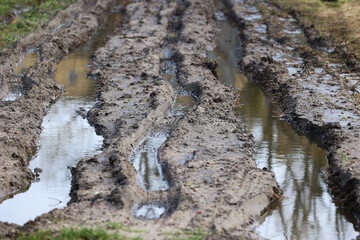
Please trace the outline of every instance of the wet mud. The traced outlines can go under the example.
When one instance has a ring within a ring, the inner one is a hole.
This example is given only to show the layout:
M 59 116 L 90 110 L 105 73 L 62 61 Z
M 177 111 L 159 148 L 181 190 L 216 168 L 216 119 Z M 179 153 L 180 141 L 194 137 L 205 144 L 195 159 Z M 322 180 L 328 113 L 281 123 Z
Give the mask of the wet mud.
M 84 157 L 72 170 L 70 201 L 65 208 L 53 210 L 22 226 L 0 223 L 0 236 L 15 238 L 19 232 L 31 232 L 41 229 L 59 230 L 64 227 L 104 226 L 113 221 L 145 231 L 136 235 L 148 239 L 166 239 L 166 233 L 181 230 L 204 229 L 210 239 L 260 239 L 249 226 L 258 220 L 271 203 L 281 199 L 281 191 L 272 172 L 266 168 L 259 169 L 256 161 L 254 137 L 234 110 L 238 92 L 229 84 L 221 81 L 221 71 L 217 71 L 217 59 L 209 59 L 209 53 L 216 47 L 217 19 L 222 17 L 213 1 L 79 1 L 61 12 L 42 30 L 19 41 L 14 49 L 8 49 L 1 53 L 0 83 L 1 91 L 0 155 L 3 170 L 0 174 L 0 195 L 3 199 L 15 192 L 27 188 L 35 178 L 35 174 L 27 167 L 36 152 L 43 118 L 50 106 L 63 94 L 61 84 L 68 84 L 67 93 L 87 95 L 95 86 L 79 83 L 84 88 L 71 88 L 71 84 L 54 79 L 58 61 L 87 42 L 95 30 L 100 31 L 108 12 L 120 10 L 111 6 L 124 5 L 124 9 L 110 21 L 114 30 L 110 32 L 104 31 L 106 42 L 100 39 L 90 51 L 91 58 L 89 75 L 97 82 L 97 103 L 87 112 L 80 112 L 104 139 L 102 152 L 92 157 Z M 308 42 L 309 38 L 291 17 L 275 14 L 269 19 L 264 19 L 253 1 L 229 1 L 225 2 L 224 15 L 236 23 L 244 43 L 241 63 L 249 79 L 262 84 L 282 109 L 281 117 L 306 134 L 315 137 L 328 151 L 330 184 L 347 206 L 357 206 L 357 174 L 358 111 L 352 100 L 353 93 L 348 86 L 355 77 L 352 73 L 340 71 L 343 67 L 331 61 L 327 54 L 329 49 L 313 49 Z M 30 49 L 39 49 L 39 60 L 21 74 L 12 74 L 21 60 Z M 275 12 L 280 10 L 262 1 L 256 0 Z M 78 66 L 88 65 L 87 61 L 79 57 Z M 233 86 L 240 89 L 245 84 L 238 80 Z M 133 232 L 125 232 L 126 236 L 134 236 Z M 60 64 L 68 65 L 65 58 Z
M 2 170 L 0 173 L 0 198 L 3 199 L 8 195 L 28 187 L 34 178 L 34 174 L 27 167 L 29 162 L 37 151 L 37 144 L 41 128 L 41 124 L 44 115 L 49 107 L 57 98 L 61 93 L 61 87 L 53 79 L 55 69 L 54 65 L 71 50 L 75 48 L 87 40 L 95 30 L 99 23 L 105 17 L 101 13 L 105 12 L 111 1 L 102 1 L 85 11 L 83 10 L 87 3 L 86 1 L 79 1 L 60 13 L 52 20 L 48 24 L 45 29 L 31 34 L 18 41 L 14 49 L 4 49 L 1 53 L 0 57 L 2 64 L 0 68 L 0 73 L 1 98 L 21 92 L 11 99 L 16 101 L 3 101 L 0 103 L 1 111 L 1 138 L 0 157 L 2 165 Z M 32 49 L 39 49 L 41 61 L 30 67 L 26 73 L 16 75 L 12 73 L 25 54 Z M 61 23 L 70 21 L 74 23 L 68 28 L 63 28 L 54 35 L 51 35 L 51 31 Z
M 241 63 L 249 79 L 256 83 L 276 101 L 280 107 L 281 112 L 278 116 L 287 121 L 301 133 L 314 140 L 328 151 L 327 159 L 328 163 L 326 177 L 336 204 L 346 210 L 348 214 L 358 216 L 359 197 L 358 193 L 359 183 L 358 161 L 359 151 L 359 108 L 358 103 L 354 101 L 357 91 L 353 86 L 359 74 L 352 69 L 347 68 L 346 63 L 342 63 L 332 55 L 331 41 L 326 42 L 326 39 L 318 39 L 315 31 L 302 25 L 300 21 L 285 13 L 278 8 L 264 1 L 225 1 L 228 10 L 227 15 L 238 27 L 242 34 L 244 45 L 244 55 Z M 271 13 L 266 17 L 259 11 L 263 6 Z
M 85 115 L 98 133 L 104 136 L 104 151 L 94 157 L 82 159 L 72 171 L 71 200 L 66 208 L 54 210 L 29 222 L 19 229 L 26 232 L 42 229 L 58 229 L 64 226 L 92 226 L 108 222 L 119 222 L 125 225 L 147 230 L 143 238 L 166 238 L 163 232 L 201 228 L 213 237 L 253 238 L 256 234 L 246 229 L 281 193 L 273 175 L 270 171 L 258 169 L 255 164 L 253 136 L 248 133 L 246 127 L 232 110 L 236 92 L 219 81 L 212 66 L 216 63 L 207 58 L 208 51 L 215 47 L 216 28 L 213 1 L 168 1 L 146 1 L 134 2 L 128 1 L 122 19 L 117 19 L 115 29 L 104 44 L 93 54 L 90 74 L 98 83 L 98 103 Z M 29 69 L 22 79 L 29 79 L 30 73 L 46 62 L 52 55 L 47 50 L 48 44 L 62 44 L 65 40 L 59 41 L 60 34 L 73 34 L 77 21 L 64 18 L 61 24 L 72 22 L 71 25 L 49 24 L 49 34 L 54 33 L 51 41 L 40 44 L 41 61 Z M 141 165 L 133 164 L 139 157 L 158 158 L 158 163 L 145 169 L 149 172 L 155 169 L 154 175 L 159 181 L 144 174 L 139 175 Z M 12 225 L 1 224 L 3 236 L 13 237 L 17 234 Z M 65 54 L 82 43 L 78 37 L 71 44 L 62 46 Z M 5 82 L 3 92 L 10 91 L 11 82 Z M 60 87 L 51 80 L 56 89 L 57 97 L 60 93 Z M 32 91 L 33 85 L 23 93 L 26 97 Z M 21 95 L 14 101 L 15 105 L 23 99 Z M 28 169 L 30 182 L 34 175 Z M 100 8 L 99 3 L 90 8 Z M 50 101 L 44 99 L 47 108 Z M 20 170 L 26 169 L 27 161 Z M 100 24 L 95 21 L 94 28 Z

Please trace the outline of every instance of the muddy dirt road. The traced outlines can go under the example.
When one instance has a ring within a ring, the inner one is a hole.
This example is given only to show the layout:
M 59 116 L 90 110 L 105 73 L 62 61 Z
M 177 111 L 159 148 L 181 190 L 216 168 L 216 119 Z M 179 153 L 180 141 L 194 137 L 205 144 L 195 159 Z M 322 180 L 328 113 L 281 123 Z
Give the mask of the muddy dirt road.
M 65 227 L 107 227 L 109 223 L 117 223 L 142 231 L 117 230 L 128 237 L 140 236 L 145 239 L 164 239 L 179 231 L 201 229 L 205 232 L 202 238 L 260 239 L 248 226 L 256 221 L 272 202 L 281 199 L 281 191 L 272 172 L 257 167 L 254 155 L 254 138 L 234 111 L 238 92 L 220 81 L 216 72 L 217 61 L 208 59 L 208 53 L 216 47 L 216 7 L 213 0 L 171 1 L 84 1 L 75 3 L 61 12 L 41 31 L 30 35 L 18 42 L 15 49 L 2 52 L 0 98 L 7 100 L 0 102 L 0 159 L 2 170 L 0 174 L 0 201 L 28 188 L 35 177 L 27 165 L 37 152 L 37 145 L 41 132 L 41 123 L 46 112 L 63 94 L 61 84 L 54 79 L 55 64 L 62 58 L 91 39 L 93 32 L 101 29 L 110 11 L 121 11 L 121 18 L 112 20 L 114 31 L 108 34 L 106 40 L 86 54 L 91 57 L 89 76 L 97 80 L 97 103 L 88 111 L 79 111 L 104 139 L 102 153 L 89 158 L 83 158 L 72 170 L 70 201 L 66 207 L 40 216 L 22 226 L 0 222 L 0 237 L 16 238 L 20 232 L 30 233 L 39 230 L 53 229 L 58 231 Z M 335 195 L 347 206 L 358 207 L 358 171 L 357 162 L 359 134 L 358 110 L 351 98 L 344 76 L 339 74 L 341 66 L 331 63 L 324 50 L 319 55 L 309 44 L 295 20 L 289 17 L 284 21 L 281 11 L 261 0 L 255 3 L 251 1 L 226 1 L 222 12 L 238 26 L 244 42 L 242 64 L 247 75 L 270 92 L 283 111 L 282 118 L 304 133 L 315 137 L 329 152 L 329 180 Z M 25 53 L 34 49 L 39 53 L 39 61 L 22 75 L 11 73 Z M 261 4 L 275 12 L 270 18 L 263 18 L 254 5 Z

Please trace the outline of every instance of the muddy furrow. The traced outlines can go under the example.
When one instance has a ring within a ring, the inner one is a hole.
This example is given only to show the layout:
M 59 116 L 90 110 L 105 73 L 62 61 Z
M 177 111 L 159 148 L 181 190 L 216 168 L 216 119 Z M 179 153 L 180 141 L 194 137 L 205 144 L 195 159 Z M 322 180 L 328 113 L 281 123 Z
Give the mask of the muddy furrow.
M 71 197 L 71 203 L 63 210 L 55 210 L 28 223 L 21 230 L 26 232 L 38 229 L 59 229 L 65 226 L 97 226 L 112 222 L 118 222 L 136 229 L 145 229 L 145 233 L 136 233 L 146 239 L 163 239 L 168 238 L 165 232 L 200 228 L 212 234 L 213 239 L 225 238 L 257 238 L 245 228 L 258 217 L 281 192 L 271 172 L 258 169 L 253 155 L 254 147 L 253 137 L 247 133 L 247 129 L 240 119 L 235 117 L 233 110 L 234 91 L 221 83 L 212 72 L 214 65 L 207 58 L 207 52 L 215 46 L 215 28 L 213 2 L 196 0 L 190 2 L 172 1 L 150 1 L 128 2 L 122 23 L 104 46 L 96 51 L 93 57 L 93 68 L 91 72 L 101 86 L 99 90 L 99 101 L 87 114 L 88 119 L 105 138 L 104 152 L 92 158 L 81 160 L 72 171 L 73 175 Z M 157 133 L 166 133 L 167 139 L 158 151 L 158 155 L 169 190 L 145 191 L 139 186 L 136 171 L 130 161 L 133 151 L 139 148 L 146 138 Z M 153 204 L 161 204 L 167 209 L 160 219 L 151 221 L 135 217 L 133 211 L 144 203 Z M 196 105 L 180 115 L 174 114 L 174 101 L 179 94 L 179 87 L 183 94 L 192 94 L 197 100 Z M 178 88 L 166 80 L 166 62 L 160 54 L 165 45 L 170 45 L 171 53 L 168 60 L 175 63 Z M 126 232 L 131 237 L 134 233 Z
M 134 207 L 148 201 L 153 202 L 163 201 L 167 204 L 167 192 L 146 192 L 141 189 L 136 178 L 136 172 L 129 160 L 130 155 L 140 142 L 150 134 L 160 131 L 170 124 L 166 117 L 174 99 L 174 93 L 170 84 L 161 77 L 159 52 L 166 36 L 167 22 L 169 17 L 175 9 L 176 3 L 166 3 L 155 1 L 131 2 L 127 4 L 122 25 L 115 30 L 114 36 L 110 37 L 106 44 L 93 55 L 94 66 L 91 72 L 101 86 L 99 90 L 99 101 L 88 113 L 88 119 L 105 138 L 104 152 L 90 159 L 84 159 L 72 170 L 73 174 L 71 196 L 71 204 L 63 210 L 55 210 L 48 214 L 38 218 L 32 223 L 24 227 L 28 231 L 45 227 L 43 224 L 54 219 L 61 219 L 61 225 L 54 223 L 46 224 L 46 228 L 60 228 L 64 225 L 79 226 L 90 226 L 97 225 L 102 222 L 119 222 L 127 226 L 132 226 L 152 224 L 144 220 L 133 217 Z
M 187 223 L 204 228 L 213 229 L 218 235 L 246 238 L 248 233 L 244 233 L 244 227 L 258 217 L 279 190 L 273 176 L 270 172 L 257 169 L 255 161 L 252 156 L 254 145 L 252 137 L 248 134 L 245 126 L 240 119 L 235 117 L 233 110 L 234 91 L 221 83 L 209 68 L 212 64 L 208 62 L 206 55 L 208 50 L 214 47 L 215 32 L 214 11 L 212 1 L 192 1 L 189 5 L 181 19 L 182 27 L 178 43 L 173 44 L 179 69 L 177 74 L 180 83 L 185 89 L 196 94 L 199 100 L 196 110 L 188 113 L 180 122 L 160 152 L 160 159 L 169 169 L 175 185 L 181 192 L 178 209 L 173 214 L 172 219 L 181 219 L 183 227 L 188 227 Z
M 107 197 L 112 202 L 111 194 L 118 194 L 115 198 L 124 204 L 120 208 L 125 208 L 130 215 L 135 200 L 144 197 L 145 193 L 139 187 L 135 177 L 136 171 L 128 160 L 130 154 L 142 139 L 155 131 L 160 130 L 167 124 L 166 115 L 172 103 L 174 94 L 170 84 L 163 80 L 160 75 L 160 59 L 158 53 L 165 36 L 168 15 L 174 10 L 172 5 L 153 2 L 143 3 L 129 3 L 126 10 L 126 18 L 122 29 L 118 29 L 118 33 L 108 41 L 106 45 L 95 53 L 95 60 L 96 67 L 92 72 L 103 86 L 100 90 L 99 103 L 88 113 L 88 118 L 98 131 L 104 135 L 107 147 L 103 155 L 96 158 L 105 160 L 96 160 L 92 166 L 85 161 L 79 163 L 74 178 L 74 184 L 72 193 L 74 202 L 84 201 L 93 198 L 99 198 L 101 202 Z M 101 178 L 92 174 L 100 170 L 106 175 Z M 89 188 L 98 193 L 94 195 L 89 193 Z M 105 179 L 108 184 L 103 184 Z
M 301 132 L 323 145 L 329 152 L 328 158 L 329 164 L 328 174 L 330 186 L 338 203 L 357 215 L 360 202 L 359 187 L 360 165 L 359 161 L 360 133 L 360 114 L 359 109 L 353 98 L 354 90 L 349 87 L 353 81 L 359 78 L 359 73 L 349 73 L 345 65 L 332 58 L 331 54 L 333 50 L 328 48 L 322 42 L 316 43 L 316 33 L 312 34 L 306 29 L 298 25 L 295 18 L 260 0 L 258 1 L 225 1 L 229 9 L 228 14 L 241 30 L 245 41 L 243 64 L 244 70 L 251 79 L 261 84 L 264 90 L 270 93 L 282 108 L 283 113 L 281 117 Z M 270 13 L 265 18 L 255 6 L 267 9 Z
M 109 8 L 111 1 L 99 1 L 95 4 L 90 1 L 79 1 L 58 13 L 56 17 L 48 23 L 44 30 L 33 33 L 18 41 L 15 48 L 11 50 L 4 50 L 1 54 L 0 60 L 2 64 L 0 68 L 1 86 L 1 98 L 19 88 L 23 95 L 12 101 L 0 101 L 1 112 L 0 131 L 0 160 L 2 168 L 0 175 L 0 201 L 10 194 L 29 186 L 33 178 L 33 174 L 27 167 L 29 162 L 37 151 L 37 144 L 41 129 L 41 123 L 47 109 L 61 94 L 61 87 L 52 79 L 56 63 L 70 51 L 86 42 L 106 16 L 105 12 Z M 41 61 L 33 66 L 24 75 L 13 75 L 12 72 L 25 53 L 31 49 L 38 49 Z M 61 28 L 55 32 L 56 27 L 65 22 L 72 22 L 69 26 Z

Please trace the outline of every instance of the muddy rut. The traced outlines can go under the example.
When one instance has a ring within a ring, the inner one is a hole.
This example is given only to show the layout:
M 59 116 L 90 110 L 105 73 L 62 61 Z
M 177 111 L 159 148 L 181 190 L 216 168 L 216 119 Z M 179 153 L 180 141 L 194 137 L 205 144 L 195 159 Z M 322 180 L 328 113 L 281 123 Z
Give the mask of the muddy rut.
M 209 233 L 209 238 L 218 239 L 222 238 L 247 239 L 259 238 L 248 226 L 256 221 L 272 202 L 281 199 L 281 192 L 271 171 L 257 168 L 254 156 L 254 138 L 233 110 L 237 95 L 233 88 L 225 86 L 218 78 L 215 70 L 217 62 L 208 59 L 207 55 L 215 46 L 216 33 L 215 8 L 213 1 L 122 1 L 123 16 L 101 47 L 92 53 L 90 76 L 98 82 L 97 102 L 93 108 L 83 114 L 104 138 L 103 152 L 91 158 L 84 158 L 72 170 L 71 200 L 65 208 L 51 211 L 22 226 L 0 223 L 0 237 L 16 238 L 20 231 L 31 232 L 42 229 L 60 229 L 64 227 L 103 226 L 110 222 L 117 222 L 138 229 L 147 229 L 141 236 L 146 239 L 166 239 L 165 232 L 200 228 Z M 331 47 L 311 45 L 308 36 L 292 16 L 286 16 L 277 8 L 263 1 L 233 1 L 227 0 L 223 12 L 239 27 L 244 43 L 244 56 L 241 63 L 248 77 L 262 85 L 278 103 L 283 111 L 282 117 L 300 131 L 318 140 L 329 152 L 329 180 L 335 195 L 348 207 L 358 208 L 358 173 L 359 113 L 352 100 L 348 76 L 339 73 L 343 66 L 331 62 Z M 55 63 L 75 49 L 83 46 L 105 20 L 111 6 L 120 3 L 113 1 L 84 1 L 75 3 L 59 13 L 43 30 L 28 36 L 18 42 L 15 48 L 1 53 L 0 82 L 2 100 L 14 92 L 21 92 L 15 100 L 0 102 L 0 159 L 2 170 L 0 174 L 0 201 L 28 187 L 34 179 L 34 174 L 26 167 L 37 151 L 42 119 L 48 108 L 62 95 L 62 87 L 53 80 Z M 156 160 L 154 167 L 160 172 L 154 174 L 166 185 L 153 189 L 145 187 L 139 169 L 133 165 L 136 152 L 151 152 Z M 12 74 L 18 63 L 29 50 L 38 52 L 40 61 L 22 74 Z M 259 3 L 275 13 L 269 18 L 264 18 L 255 7 Z M 159 215 L 152 218 L 138 213 L 146 205 Z M 161 141 L 153 148 L 140 150 L 150 138 Z M 126 233 L 130 236 L 139 236 L 131 231 Z
M 328 170 L 329 184 L 338 204 L 345 207 L 349 212 L 357 212 L 359 204 L 359 197 L 358 193 L 359 183 L 358 157 L 359 153 L 359 107 L 354 99 L 359 90 L 352 88 L 358 79 L 359 75 L 337 59 L 335 55 L 340 54 L 341 50 L 333 47 L 331 39 L 323 39 L 317 31 L 310 26 L 304 25 L 301 17 L 297 14 L 290 15 L 265 1 L 244 1 L 237 3 L 233 1 L 226 1 L 230 9 L 228 14 L 242 31 L 245 47 L 242 64 L 247 75 L 254 81 L 261 84 L 264 90 L 270 93 L 277 102 L 283 111 L 281 118 L 287 121 L 298 130 L 317 142 L 329 151 L 328 158 L 329 163 Z M 263 6 L 271 12 L 270 17 L 263 17 L 255 6 Z

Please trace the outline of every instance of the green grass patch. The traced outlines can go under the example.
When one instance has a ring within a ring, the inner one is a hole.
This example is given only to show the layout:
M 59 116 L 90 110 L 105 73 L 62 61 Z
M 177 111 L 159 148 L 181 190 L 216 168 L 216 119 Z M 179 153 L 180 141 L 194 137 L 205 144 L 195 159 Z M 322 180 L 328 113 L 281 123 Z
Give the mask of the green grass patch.
M 42 28 L 46 22 L 47 22 L 60 10 L 64 9 L 70 4 L 77 0 L 31 0 L 11 1 L 0 0 L 0 16 L 3 17 L 12 12 L 15 5 L 19 4 L 23 6 L 32 6 L 32 9 L 30 11 L 22 13 L 16 20 L 8 24 L 0 25 L 0 48 L 7 47 L 11 47 L 19 39 L 25 35 L 29 33 Z
M 163 234 L 168 236 L 170 236 L 165 239 L 174 240 L 202 240 L 204 239 L 209 235 L 199 228 L 196 229 L 191 231 L 185 231 L 167 232 L 163 232 Z
M 120 230 L 133 233 L 143 233 L 147 232 L 146 230 L 132 229 L 127 227 L 120 223 L 112 222 L 107 225 L 108 229 L 115 230 Z
M 68 228 L 64 228 L 59 232 L 49 231 L 40 231 L 33 233 L 29 235 L 22 235 L 18 237 L 18 240 L 140 240 L 142 239 L 137 237 L 135 238 L 130 238 L 114 233 L 109 232 L 104 229 L 100 228 L 93 229 L 91 228 L 84 228 L 78 229 Z

